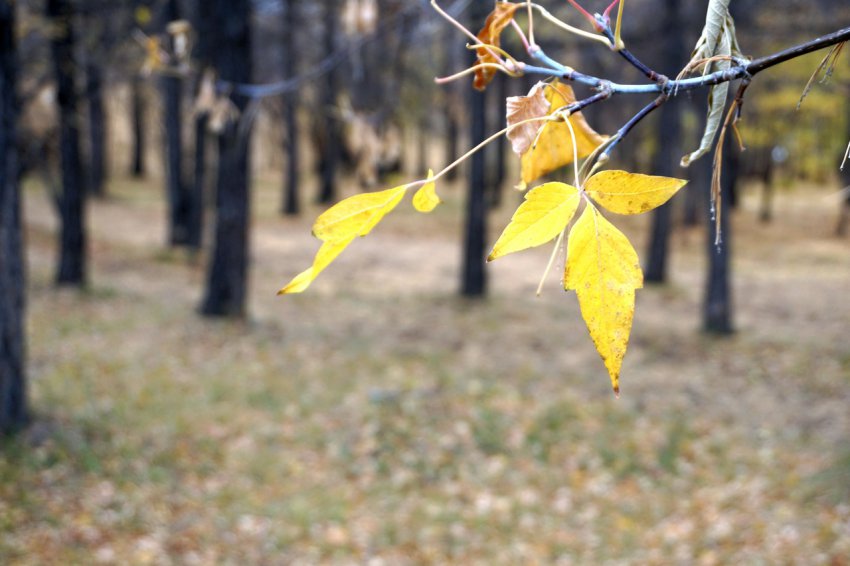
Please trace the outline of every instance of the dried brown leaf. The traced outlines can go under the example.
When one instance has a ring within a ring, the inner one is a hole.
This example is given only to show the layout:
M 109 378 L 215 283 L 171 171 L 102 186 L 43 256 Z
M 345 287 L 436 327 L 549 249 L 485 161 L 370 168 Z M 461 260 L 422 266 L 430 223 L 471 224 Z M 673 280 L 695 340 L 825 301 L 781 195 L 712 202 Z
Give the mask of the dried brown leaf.
M 494 9 L 487 18 L 484 26 L 477 35 L 478 39 L 484 44 L 499 47 L 501 33 L 512 22 L 516 10 L 522 5 L 508 2 L 497 2 Z M 473 85 L 477 90 L 483 91 L 495 76 L 496 70 L 488 67 L 482 67 L 476 70 Z M 479 47 L 476 51 L 478 59 L 476 64 L 497 64 L 499 61 L 492 51 L 484 47 Z
M 506 105 L 506 114 L 508 130 L 506 135 L 511 142 L 513 152 L 521 156 L 531 147 L 544 123 L 543 121 L 526 123 L 518 126 L 512 127 L 525 120 L 544 117 L 548 115 L 551 105 L 545 94 L 545 83 L 538 82 L 526 96 L 516 96 L 507 98 Z

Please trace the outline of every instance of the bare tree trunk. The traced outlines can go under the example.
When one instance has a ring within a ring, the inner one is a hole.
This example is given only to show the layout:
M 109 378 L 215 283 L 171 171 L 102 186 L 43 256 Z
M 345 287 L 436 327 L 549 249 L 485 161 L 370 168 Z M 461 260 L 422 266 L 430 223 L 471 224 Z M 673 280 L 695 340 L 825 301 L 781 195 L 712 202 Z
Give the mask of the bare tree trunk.
M 321 122 L 318 127 L 317 138 L 319 142 L 319 156 L 317 166 L 321 182 L 317 202 L 324 204 L 330 204 L 336 200 L 336 172 L 341 153 L 341 134 L 339 124 L 336 118 L 330 115 L 336 104 L 336 96 L 339 85 L 338 71 L 334 68 L 326 73 L 324 86 L 321 90 L 320 107 L 318 118 Z M 323 51 L 326 57 L 336 51 L 336 38 L 339 27 L 338 15 L 339 5 L 339 0 L 326 0 L 324 11 Z
M 506 172 L 506 163 L 508 148 L 506 136 L 502 136 L 494 143 L 495 163 L 493 169 L 492 179 L 489 181 L 490 195 L 489 203 L 492 208 L 497 208 L 501 206 Z M 505 107 L 505 102 L 508 96 L 508 84 L 509 78 L 500 72 L 496 78 L 496 96 L 497 102 L 494 109 L 496 113 L 495 130 L 504 129 L 507 125 Z
M 182 78 L 177 76 L 162 76 L 161 83 L 164 111 L 164 123 L 166 162 L 166 194 L 168 206 L 168 243 L 173 246 L 187 245 L 188 241 L 188 232 L 189 214 L 186 187 L 183 177 L 182 109 Z M 169 22 L 179 19 L 180 15 L 177 0 L 168 0 L 164 6 L 160 27 L 164 30 Z
M 843 236 L 847 234 L 848 225 L 850 225 L 850 159 L 846 162 L 844 162 L 840 177 L 843 187 L 844 195 L 842 208 L 838 224 L 836 228 L 836 235 Z M 845 98 L 846 104 L 845 114 L 846 114 L 848 138 L 850 135 L 850 91 L 848 91 Z
M 9 434 L 25 425 L 28 415 L 26 387 L 25 334 L 25 272 L 19 186 L 19 167 L 16 132 L 19 109 L 16 90 L 18 61 L 15 37 L 15 0 L 0 0 L 0 434 Z
M 653 170 L 657 175 L 678 176 L 681 136 L 681 106 L 678 100 L 673 99 L 664 104 L 660 111 L 660 121 L 658 133 L 658 147 L 654 161 Z M 651 235 L 644 276 L 646 283 L 664 283 L 667 278 L 667 263 L 669 255 L 669 242 L 672 225 L 672 203 L 668 202 L 654 211 Z M 684 44 L 682 34 L 683 24 L 678 0 L 666 0 L 664 16 L 665 22 L 663 28 L 667 31 L 664 36 L 665 68 L 675 69 L 679 63 L 678 57 L 684 52 Z
M 762 194 L 759 217 L 760 222 L 765 223 L 770 223 L 773 218 L 774 180 L 774 165 L 771 153 L 771 148 L 767 147 L 761 153 L 762 162 L 760 170 L 762 183 Z
M 139 178 L 144 177 L 146 173 L 145 150 L 145 117 L 146 111 L 144 97 L 142 91 L 142 80 L 137 76 L 132 79 L 131 84 L 131 129 L 132 133 L 131 160 L 131 165 L 130 174 L 134 177 Z
M 285 149 L 287 157 L 287 164 L 284 182 L 284 191 L 282 212 L 287 215 L 296 215 L 300 213 L 299 184 L 299 132 L 297 116 L 297 106 L 298 95 L 297 90 L 284 94 L 283 103 L 284 125 L 286 130 Z M 298 0 L 286 0 L 284 3 L 285 9 L 283 21 L 283 71 L 284 79 L 290 79 L 296 76 L 298 71 L 297 64 L 298 60 L 295 37 L 299 25 Z
M 91 59 L 86 66 L 86 96 L 88 104 L 89 132 L 89 184 L 92 196 L 105 197 L 106 158 L 106 121 L 103 94 L 103 73 L 101 63 Z M 90 59 L 96 55 L 89 55 Z
M 683 189 L 686 193 L 685 196 L 685 204 L 684 225 L 693 227 L 698 225 L 704 218 L 708 210 L 706 195 L 710 195 L 710 186 L 712 174 L 712 161 L 710 157 L 706 156 L 691 164 L 688 169 L 688 176 L 689 184 Z
M 54 32 L 51 42 L 52 55 L 57 87 L 57 96 L 59 107 L 62 184 L 62 190 L 59 201 L 59 211 L 61 224 L 60 235 L 60 256 L 56 279 L 57 284 L 81 286 L 85 284 L 86 274 L 85 194 L 80 152 L 79 115 L 75 82 L 74 33 L 72 25 L 73 7 L 69 0 L 47 0 L 46 14 Z
M 721 215 L 721 224 L 722 244 L 716 245 L 715 223 L 712 217 L 707 224 L 707 244 L 708 266 L 703 312 L 703 329 L 710 334 L 727 335 L 734 332 L 731 282 L 732 226 L 730 219 L 732 210 L 728 203 L 737 182 L 739 163 L 738 149 L 728 139 L 724 151 L 724 165 L 721 182 L 723 209 Z
M 206 198 L 207 172 L 207 151 L 208 139 L 207 134 L 209 119 L 208 111 L 196 113 L 194 120 L 194 157 L 192 185 L 187 195 L 188 200 L 187 225 L 187 246 L 193 250 L 201 250 L 203 243 L 204 215 Z M 194 57 L 199 67 L 205 71 L 210 67 L 213 47 L 212 37 L 212 14 L 210 0 L 197 0 L 194 26 L 197 31 L 197 37 L 194 50 Z M 202 73 L 196 85 L 196 93 L 200 90 L 203 79 Z
M 249 179 L 249 148 L 250 136 L 249 125 L 236 122 L 227 125 L 218 140 L 219 156 L 216 201 L 215 242 L 208 271 L 206 292 L 201 308 L 202 315 L 210 316 L 242 317 L 246 314 L 249 253 L 250 188 Z M 213 0 L 217 34 L 215 61 L 218 76 L 223 80 L 238 83 L 250 83 L 252 63 L 251 59 L 250 0 Z M 248 100 L 244 97 L 233 94 L 231 99 L 243 117 Z
M 456 83 L 449 83 L 441 87 L 447 110 L 445 114 L 446 123 L 445 140 L 445 165 L 449 164 L 459 157 L 459 149 L 460 127 L 457 108 L 459 98 Z M 456 32 L 447 25 L 443 41 L 443 46 L 442 76 L 448 76 L 455 72 L 454 68 L 457 62 Z M 457 179 L 458 168 L 454 168 L 445 176 L 448 181 Z
M 486 150 L 482 150 L 472 156 L 469 177 L 469 184 L 466 208 L 466 226 L 462 267 L 463 271 L 461 290 L 462 295 L 469 297 L 482 297 L 486 295 L 487 281 L 485 266 L 487 227 L 487 209 Z M 470 117 L 470 142 L 473 146 L 484 140 L 487 134 L 486 116 L 487 112 L 487 100 L 486 91 L 482 92 L 471 89 L 468 100 Z M 470 17 L 473 22 L 483 22 L 487 15 L 487 7 L 485 3 L 477 3 L 472 6 Z

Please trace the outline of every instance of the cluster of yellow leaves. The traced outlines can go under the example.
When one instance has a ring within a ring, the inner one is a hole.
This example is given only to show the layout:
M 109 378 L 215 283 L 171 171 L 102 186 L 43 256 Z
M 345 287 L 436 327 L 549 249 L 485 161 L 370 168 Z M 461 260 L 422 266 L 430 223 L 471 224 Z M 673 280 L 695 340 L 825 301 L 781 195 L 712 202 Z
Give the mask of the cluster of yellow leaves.
M 530 190 L 494 246 L 488 261 L 557 239 L 561 242 L 583 199 L 587 205 L 569 232 L 563 282 L 565 290 L 575 290 L 590 335 L 608 371 L 615 392 L 619 393 L 619 375 L 628 344 L 634 314 L 635 290 L 643 286 L 643 277 L 636 252 L 627 238 L 601 214 L 596 205 L 618 214 L 640 214 L 664 204 L 687 182 L 683 180 L 617 171 L 604 171 L 593 175 L 577 187 L 560 182 L 550 182 Z M 565 109 L 576 100 L 571 87 L 556 82 L 537 84 L 527 96 L 509 98 L 507 108 L 508 136 L 516 153 L 522 157 L 522 186 L 592 153 L 606 138 L 595 132 L 578 112 L 566 116 Z M 280 290 L 279 294 L 301 293 L 355 238 L 367 235 L 383 218 L 397 206 L 412 186 L 422 185 L 413 197 L 413 205 L 419 212 L 430 212 L 441 202 L 436 193 L 433 171 L 426 180 L 381 191 L 356 195 L 343 200 L 318 217 L 312 232 L 323 243 L 311 265 Z M 513 16 L 516 6 L 500 2 L 482 31 L 489 45 L 498 45 L 498 36 Z
M 412 184 L 376 192 L 360 194 L 345 199 L 333 206 L 318 217 L 313 226 L 313 235 L 323 242 L 314 259 L 312 266 L 299 274 L 278 291 L 278 295 L 300 293 L 305 291 L 320 273 L 356 238 L 365 236 L 390 212 L 399 204 Z M 414 196 L 413 203 L 416 210 L 425 213 L 432 211 L 441 201 L 436 193 L 433 172 L 429 171 L 428 178 Z
M 643 277 L 636 252 L 627 238 L 599 212 L 593 202 L 612 212 L 620 214 L 639 214 L 660 206 L 672 197 L 687 182 L 677 179 L 629 173 L 624 171 L 603 171 L 590 177 L 581 188 L 558 182 L 547 183 L 530 190 L 496 243 L 488 260 L 547 243 L 562 234 L 575 215 L 582 199 L 587 200 L 587 205 L 569 233 L 563 282 L 565 290 L 576 290 L 582 314 L 592 339 L 609 373 L 614 391 L 619 393 L 619 374 L 628 343 L 634 313 L 635 289 L 642 287 Z

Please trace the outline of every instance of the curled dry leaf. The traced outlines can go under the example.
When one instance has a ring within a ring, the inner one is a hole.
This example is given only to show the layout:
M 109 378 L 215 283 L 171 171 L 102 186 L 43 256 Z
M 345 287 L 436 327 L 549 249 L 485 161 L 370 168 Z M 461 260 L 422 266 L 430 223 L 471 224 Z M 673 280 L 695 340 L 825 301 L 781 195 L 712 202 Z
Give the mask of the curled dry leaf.
M 573 162 L 574 154 L 571 134 L 568 126 L 562 122 L 544 122 L 544 126 L 540 130 L 534 143 L 521 157 L 521 188 L 544 175 Z M 579 111 L 568 116 L 575 133 L 578 157 L 582 158 L 589 155 L 607 139 L 592 129 Z M 576 101 L 574 93 L 570 86 L 554 81 L 546 86 L 544 90 L 545 96 L 550 105 L 549 115 Z
M 498 2 L 493 10 L 486 19 L 484 27 L 479 32 L 477 37 L 483 44 L 500 47 L 500 35 L 513 19 L 515 12 L 522 5 L 508 2 Z M 492 80 L 496 73 L 495 69 L 484 67 L 476 70 L 473 85 L 475 89 L 483 91 Z M 498 64 L 499 61 L 490 50 L 480 46 L 476 51 L 478 65 L 487 63 Z
M 545 94 L 545 83 L 539 81 L 529 92 L 527 96 L 517 96 L 506 98 L 506 114 L 508 130 L 506 134 L 512 145 L 512 150 L 521 157 L 531 146 L 535 140 L 539 131 L 545 122 L 541 121 L 524 123 L 518 126 L 515 125 L 526 120 L 548 116 L 551 105 Z

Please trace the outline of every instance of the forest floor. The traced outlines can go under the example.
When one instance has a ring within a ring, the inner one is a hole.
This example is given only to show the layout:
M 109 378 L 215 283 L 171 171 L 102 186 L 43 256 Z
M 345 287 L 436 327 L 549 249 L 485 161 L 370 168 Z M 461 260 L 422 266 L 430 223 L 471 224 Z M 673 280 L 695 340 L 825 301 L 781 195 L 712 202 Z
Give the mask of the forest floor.
M 812 187 L 778 195 L 775 222 L 759 225 L 750 198 L 736 211 L 733 242 L 737 334 L 728 338 L 711 338 L 698 332 L 705 252 L 703 229 L 676 229 L 668 285 L 639 290 L 635 324 L 617 399 L 581 320 L 574 295 L 560 291 L 556 272 L 539 299 L 533 294 L 550 250 L 534 250 L 502 259 L 490 265 L 490 296 L 478 302 L 457 297 L 462 201 L 457 188 L 441 188 L 447 203 L 428 218 L 403 205 L 367 238 L 357 242 L 302 295 L 278 299 L 276 290 L 310 263 L 318 244 L 309 235 L 316 206 L 297 219 L 280 218 L 274 183 L 259 183 L 253 235 L 250 318 L 247 322 L 209 321 L 196 315 L 204 277 L 204 258 L 165 249 L 162 194 L 156 184 L 122 181 L 112 186 L 113 197 L 91 205 L 91 285 L 81 293 L 52 286 L 55 219 L 41 189 L 29 186 L 25 198 L 30 268 L 29 357 L 34 424 L 0 450 L 0 564 L 753 564 L 850 564 L 850 241 L 833 236 L 838 197 Z M 648 218 L 617 218 L 641 251 Z M 491 216 L 494 239 L 512 211 L 506 206 Z

